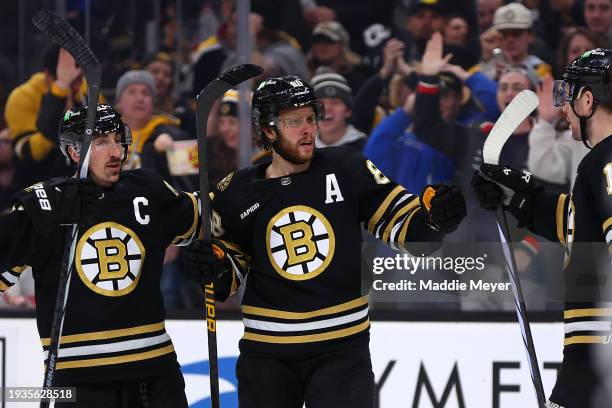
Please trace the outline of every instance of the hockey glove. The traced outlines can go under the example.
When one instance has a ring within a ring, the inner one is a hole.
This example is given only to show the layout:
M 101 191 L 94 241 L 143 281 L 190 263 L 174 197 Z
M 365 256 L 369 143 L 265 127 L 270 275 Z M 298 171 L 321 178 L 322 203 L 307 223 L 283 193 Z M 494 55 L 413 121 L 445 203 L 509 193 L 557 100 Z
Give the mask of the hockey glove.
M 518 221 L 518 227 L 522 227 L 530 225 L 530 216 L 534 193 L 543 190 L 535 181 L 533 176 L 528 172 L 524 170 L 517 170 L 506 166 L 483 163 L 480 167 L 480 171 L 475 174 L 472 179 L 471 184 L 475 192 L 481 208 L 491 210 L 497 209 L 501 206 L 510 211 Z
M 81 180 L 73 178 L 56 178 L 35 185 L 24 190 L 16 195 L 13 200 L 15 204 L 21 205 L 28 214 L 36 230 L 43 235 L 59 225 L 77 224 L 88 220 L 92 214 L 95 206 L 103 196 L 101 188 L 89 180 Z
M 420 197 L 420 202 L 421 208 L 426 210 L 429 216 L 430 226 L 434 229 L 446 233 L 454 232 L 467 213 L 465 199 L 460 189 L 453 184 L 447 183 L 440 183 L 426 186 Z
M 214 239 L 211 241 L 197 240 L 190 244 L 186 256 L 186 264 L 185 273 L 188 279 L 195 281 L 203 285 L 213 283 L 220 279 L 224 274 L 231 270 L 232 265 L 227 255 L 227 250 L 224 244 L 218 240 Z

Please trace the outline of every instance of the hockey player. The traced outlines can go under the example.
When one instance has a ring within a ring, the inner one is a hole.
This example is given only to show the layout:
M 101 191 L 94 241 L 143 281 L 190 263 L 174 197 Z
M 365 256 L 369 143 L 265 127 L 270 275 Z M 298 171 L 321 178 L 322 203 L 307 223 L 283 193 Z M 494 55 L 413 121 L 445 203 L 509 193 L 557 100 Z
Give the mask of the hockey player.
M 88 181 L 80 181 L 75 178 L 58 178 L 33 185 L 14 196 L 13 211 L 0 218 L 0 271 L 9 271 L 0 275 L 0 289 L 5 289 L 15 281 L 24 265 L 31 265 L 36 284 L 37 323 L 45 354 L 50 343 L 51 325 L 64 250 L 66 231 L 62 224 L 79 223 L 79 232 L 74 257 L 74 272 L 71 278 L 58 359 L 53 386 L 76 386 L 76 403 L 64 403 L 70 407 L 187 407 L 183 380 L 171 340 L 164 327 L 165 312 L 160 289 L 160 277 L 165 248 L 171 243 L 186 245 L 197 232 L 199 223 L 198 199 L 195 195 L 176 191 L 156 174 L 146 170 L 120 171 L 131 137 L 130 131 L 113 107 L 98 104 L 96 122 L 91 145 Z M 86 108 L 69 110 L 62 120 L 60 140 L 62 153 L 76 164 L 80 160 Z
M 445 233 L 455 230 L 466 214 L 464 197 L 458 188 L 450 184 L 431 185 L 425 198 L 413 195 L 384 175 L 355 149 L 341 146 L 314 149 L 318 123 L 324 116 L 323 104 L 316 99 L 313 88 L 296 75 L 267 79 L 255 91 L 253 101 L 253 120 L 261 147 L 272 150 L 272 161 L 232 173 L 219 182 L 213 193 L 213 243 L 195 241 L 188 253 L 188 272 L 205 282 L 216 279 L 216 297 L 223 299 L 235 292 L 239 283 L 245 285 L 242 306 L 245 327 L 237 367 L 239 404 L 241 408 L 268 407 L 319 407 L 374 407 L 374 384 L 369 349 L 368 296 L 361 291 L 361 224 L 377 238 L 395 247 L 409 246 L 412 241 L 441 243 Z M 226 255 L 220 261 L 217 256 L 221 251 Z
M 574 138 L 592 149 L 581 161 L 571 195 L 550 193 L 537 185 L 530 173 L 503 166 L 482 164 L 479 173 L 473 177 L 472 184 L 482 208 L 494 209 L 502 205 L 516 217 L 520 226 L 526 226 L 533 232 L 560 243 L 566 248 L 565 281 L 566 286 L 564 314 L 565 332 L 563 362 L 548 404 L 552 407 L 574 408 L 612 406 L 612 399 L 605 393 L 602 379 L 598 377 L 595 367 L 594 356 L 609 349 L 611 308 L 603 306 L 612 300 L 611 294 L 605 292 L 606 279 L 610 273 L 610 262 L 608 258 L 608 248 L 612 241 L 612 139 L 612 102 L 611 83 L 612 51 L 605 49 L 595 49 L 580 55 L 566 69 L 562 79 L 554 84 L 553 99 L 555 106 L 562 107 Z

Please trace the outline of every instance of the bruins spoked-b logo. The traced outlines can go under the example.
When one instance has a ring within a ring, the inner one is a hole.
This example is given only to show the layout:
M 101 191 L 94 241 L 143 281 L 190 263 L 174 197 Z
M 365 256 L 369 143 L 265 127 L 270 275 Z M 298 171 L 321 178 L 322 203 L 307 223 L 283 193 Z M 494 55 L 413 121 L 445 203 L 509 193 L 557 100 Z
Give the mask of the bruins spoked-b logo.
M 130 229 L 122 225 L 111 222 L 107 222 L 96 225 L 85 232 L 78 242 L 75 255 L 75 265 L 79 276 L 85 285 L 98 294 L 115 297 L 130 293 L 138 284 L 145 256 L 145 249 L 138 236 Z
M 305 280 L 313 278 L 323 272 L 329 264 L 333 256 L 335 247 L 335 240 L 334 233 L 327 219 L 319 212 L 312 208 L 305 206 L 292 206 L 281 211 L 270 220 L 267 227 L 267 251 L 271 264 L 280 275 L 291 280 Z

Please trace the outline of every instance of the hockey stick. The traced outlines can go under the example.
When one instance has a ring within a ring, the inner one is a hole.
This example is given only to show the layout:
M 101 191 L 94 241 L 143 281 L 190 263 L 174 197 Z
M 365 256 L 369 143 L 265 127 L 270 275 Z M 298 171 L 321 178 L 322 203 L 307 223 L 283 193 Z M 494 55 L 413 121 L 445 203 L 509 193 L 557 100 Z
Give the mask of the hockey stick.
M 512 285 L 512 291 L 518 320 L 529 365 L 531 377 L 539 407 L 544 408 L 546 401 L 534 344 L 527 315 L 525 302 L 516 266 L 505 210 L 501 207 L 496 213 L 498 230 L 510 280 Z M 516 96 L 504 110 L 491 131 L 484 144 L 483 151 L 484 163 L 498 164 L 501 151 L 505 143 L 517 128 L 538 106 L 539 100 L 536 94 L 528 90 L 524 90 Z
M 198 95 L 196 106 L 196 121 L 198 144 L 199 170 L 201 205 L 202 223 L 199 238 L 209 242 L 211 238 L 211 227 L 210 206 L 208 196 L 209 190 L 207 162 L 207 129 L 208 117 L 215 101 L 227 91 L 245 81 L 255 77 L 263 73 L 263 69 L 257 65 L 245 64 L 235 67 L 225 72 L 208 84 Z M 204 289 L 208 339 L 209 369 L 211 400 L 212 408 L 219 408 L 218 362 L 217 355 L 216 320 L 214 283 L 206 285 Z
M 34 25 L 40 30 L 50 37 L 52 41 L 68 51 L 83 71 L 88 85 L 87 98 L 87 110 L 85 128 L 81 152 L 85 152 L 85 157 L 78 162 L 77 173 L 80 179 L 86 179 L 90 155 L 90 143 L 95 123 L 101 83 L 101 67 L 95 56 L 87 44 L 74 28 L 61 18 L 49 10 L 40 10 L 32 19 Z M 52 386 L 59 352 L 60 342 L 63 326 L 75 251 L 76 241 L 78 234 L 78 225 L 74 224 L 71 230 L 67 231 L 66 240 L 53 317 L 43 387 L 48 388 Z M 49 401 L 41 400 L 40 407 L 49 407 Z

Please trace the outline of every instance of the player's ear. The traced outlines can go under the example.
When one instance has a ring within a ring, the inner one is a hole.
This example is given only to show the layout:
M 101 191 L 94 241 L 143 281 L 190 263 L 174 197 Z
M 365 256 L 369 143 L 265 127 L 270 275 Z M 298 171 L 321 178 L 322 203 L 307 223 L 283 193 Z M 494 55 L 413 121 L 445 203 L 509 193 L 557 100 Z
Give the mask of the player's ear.
M 77 153 L 74 147 L 70 145 L 70 146 L 67 147 L 67 150 L 71 158 L 75 163 L 79 163 L 79 159 L 80 157 L 79 153 Z
M 271 128 L 266 126 L 261 128 L 268 140 L 272 141 L 276 140 L 276 132 Z

